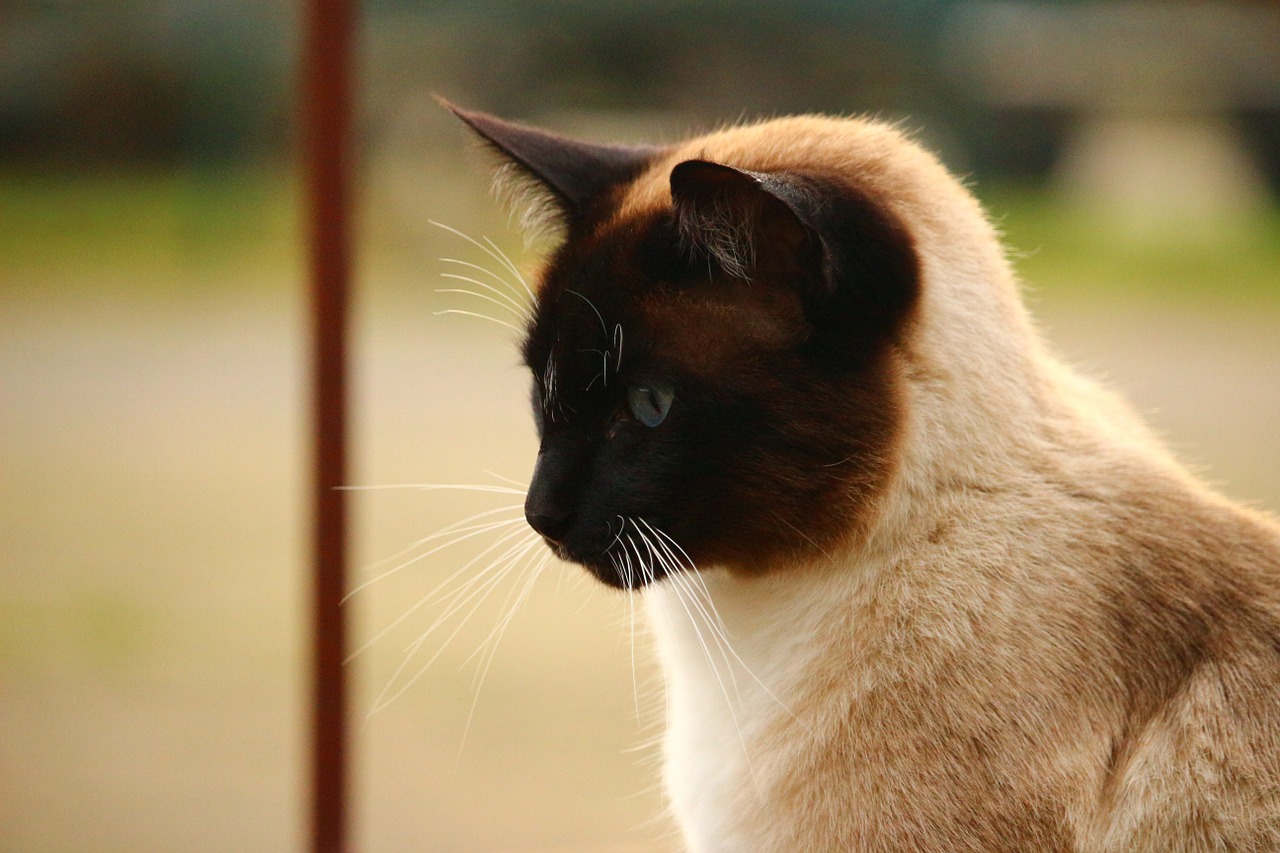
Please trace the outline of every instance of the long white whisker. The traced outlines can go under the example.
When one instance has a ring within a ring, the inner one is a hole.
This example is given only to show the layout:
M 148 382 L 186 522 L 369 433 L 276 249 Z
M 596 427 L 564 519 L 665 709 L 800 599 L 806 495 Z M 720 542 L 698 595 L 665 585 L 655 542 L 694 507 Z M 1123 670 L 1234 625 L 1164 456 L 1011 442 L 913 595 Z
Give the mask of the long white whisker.
M 708 610 L 702 596 L 688 579 L 692 576 L 674 569 L 669 574 L 672 583 L 684 589 L 688 594 L 688 599 L 708 630 L 722 659 L 728 667 L 730 682 L 739 701 L 742 699 L 741 692 L 734 670 L 734 659 L 741 661 L 733 650 L 721 625 L 717 625 L 717 620 Z
M 627 524 L 627 519 L 618 514 L 620 525 L 619 530 L 605 550 L 615 570 L 621 577 L 626 588 L 628 619 L 629 649 L 634 708 L 637 722 L 641 719 L 635 649 L 635 607 L 636 587 L 634 574 L 629 560 L 625 562 L 614 553 L 613 549 L 620 539 Z
M 625 538 L 624 547 L 629 547 L 635 556 L 635 564 L 642 578 L 646 583 L 650 583 L 654 581 L 655 577 L 652 566 L 646 563 L 635 540 L 630 534 L 626 534 Z M 637 534 L 639 534 L 638 527 Z
M 604 316 L 591 300 L 587 297 L 578 292 L 571 289 L 570 293 L 588 304 L 591 310 L 595 311 L 595 319 L 600 320 L 600 332 L 603 332 L 605 341 L 609 340 L 609 328 L 604 323 Z
M 506 288 L 515 303 L 527 308 L 528 304 L 523 293 L 505 277 L 484 266 L 463 260 L 443 256 L 439 261 L 455 264 L 475 270 L 489 277 Z
M 419 637 L 408 646 L 407 652 L 416 651 L 430 634 L 466 604 L 479 596 L 482 601 L 521 558 L 536 546 L 540 540 L 531 530 L 488 563 L 485 568 L 469 577 L 451 592 L 445 595 L 435 594 L 435 600 L 445 603 L 445 609 Z M 469 567 L 465 565 L 438 587 L 439 591 Z M 496 550 L 504 541 L 509 541 L 513 536 L 506 535 L 487 550 Z M 484 556 L 483 552 L 469 563 L 474 563 Z
M 501 608 L 504 615 L 479 645 L 475 651 L 461 662 L 462 667 L 479 657 L 483 660 L 485 656 L 485 651 L 496 638 L 500 638 L 505 631 L 505 627 L 515 615 L 515 609 L 524 601 L 520 591 L 526 587 L 516 586 L 511 589 Z M 537 563 L 531 565 L 535 575 L 550 560 L 551 552 L 547 551 L 542 556 Z M 519 556 L 523 558 L 529 551 L 525 551 Z
M 494 478 L 508 483 L 516 487 L 521 494 L 527 492 L 528 483 L 504 476 L 488 469 L 482 469 L 482 473 Z
M 526 491 L 524 488 L 515 489 L 482 484 L 445 484 L 423 483 L 395 483 L 391 484 L 355 485 L 336 486 L 334 490 L 351 491 L 402 490 L 420 490 L 424 491 L 441 490 L 450 490 L 488 492 L 495 492 L 507 494 L 524 495 Z M 490 476 L 498 476 L 487 471 Z
M 821 546 L 806 533 L 776 511 L 771 514 L 774 519 L 785 525 L 803 538 L 816 549 L 825 555 L 833 564 L 838 562 L 836 556 L 826 549 Z
M 571 293 L 586 302 L 598 318 L 606 343 L 610 338 L 609 332 L 601 313 L 591 300 L 581 293 L 575 290 L 569 289 L 567 292 Z M 602 358 L 603 364 L 601 374 L 604 386 L 607 387 L 608 381 L 607 377 L 608 369 L 608 358 L 609 352 L 606 350 L 602 352 Z M 594 378 L 591 383 L 594 384 Z
M 684 575 L 698 584 L 702 592 L 702 598 L 710 608 L 709 622 L 714 634 L 718 634 L 723 638 L 724 648 L 737 662 L 751 679 L 756 682 L 775 703 L 794 720 L 808 730 L 812 731 L 808 724 L 797 716 L 792 709 L 777 696 L 769 686 L 764 683 L 734 649 L 728 638 L 727 630 L 701 573 L 695 570 L 695 566 L 684 550 L 671 536 L 660 529 L 651 527 L 647 521 L 641 520 L 667 548 L 667 544 L 679 550 L 691 570 Z
M 492 304 L 520 319 L 526 321 L 530 318 L 522 311 L 512 307 L 504 302 L 488 295 L 475 291 L 463 288 L 436 288 L 435 293 L 454 293 L 468 295 L 483 300 Z
M 632 537 L 628 534 L 622 541 L 623 548 L 622 552 L 625 559 L 627 574 L 634 581 L 637 577 L 641 585 L 647 585 L 652 579 L 652 573 L 644 563 Z
M 646 520 L 640 519 L 645 525 L 664 545 L 668 550 L 673 549 L 679 552 L 679 560 L 676 562 L 691 572 L 696 571 L 696 564 L 679 543 L 661 529 L 653 527 Z
M 591 300 L 583 294 L 570 288 L 567 292 L 579 297 L 590 307 L 597 317 L 600 323 L 603 332 L 607 341 L 609 335 L 608 330 L 601 313 Z
M 441 277 L 469 283 L 481 288 L 491 294 L 504 305 L 525 319 L 529 319 L 531 315 L 528 305 L 514 298 L 507 292 L 475 278 L 456 273 L 442 272 Z
M 428 220 L 429 224 L 450 232 L 479 248 L 512 272 L 528 294 L 531 300 L 535 299 L 534 295 L 518 269 L 506 254 L 499 249 L 488 237 L 483 237 L 485 244 L 452 227 L 434 220 Z
M 390 624 L 386 626 L 348 656 L 345 662 L 350 662 L 380 640 L 414 613 L 428 604 L 441 599 L 444 589 L 457 578 L 486 556 L 501 547 L 512 539 L 522 534 L 518 529 L 503 534 L 493 543 L 467 562 L 448 577 L 431 592 L 421 598 L 404 613 Z M 489 567 L 471 578 L 460 587 L 458 591 L 448 594 L 447 599 L 455 599 L 512 551 L 519 548 L 520 543 L 492 561 Z M 526 537 L 536 540 L 536 534 L 529 530 L 524 532 Z
M 685 568 L 694 569 L 692 562 L 680 547 L 688 566 L 682 564 L 668 545 L 668 541 L 680 548 L 670 537 L 655 528 L 643 517 L 639 521 L 653 536 L 645 536 L 646 545 L 667 571 L 668 576 L 677 575 L 681 577 L 673 577 L 672 582 L 679 584 L 690 593 L 690 600 L 703 618 L 732 674 L 732 664 L 725 651 L 733 652 L 726 631 L 703 580 L 697 572 L 684 572 Z M 688 578 L 696 578 L 702 591 L 700 596 Z M 736 679 L 734 679 L 736 693 Z
M 522 509 L 520 504 L 511 504 L 480 512 L 446 525 L 435 532 L 414 542 L 397 552 L 364 567 L 363 571 L 367 573 L 400 559 L 425 544 L 439 538 L 466 530 L 477 529 L 468 525 L 472 522 L 482 518 L 500 513 Z M 522 516 L 506 520 L 501 523 L 515 523 L 521 520 Z M 344 600 L 350 597 L 352 593 L 348 593 Z
M 433 547 L 363 582 L 352 589 L 343 597 L 342 603 L 346 603 L 351 598 L 364 590 L 442 550 L 493 530 L 517 525 L 523 522 L 524 518 L 514 518 L 457 529 L 449 532 L 458 535 L 454 538 Z M 433 534 L 432 536 L 418 542 L 413 547 L 419 546 L 440 534 Z
M 734 703 L 699 627 L 699 620 L 689 608 L 681 591 L 688 595 L 696 603 L 696 597 L 683 577 L 683 573 L 677 571 L 668 575 L 677 599 L 685 610 L 716 681 L 720 688 L 736 732 L 748 771 L 759 794 L 763 790 L 758 779 Z M 729 666 L 729 675 L 734 684 L 734 693 L 741 699 L 736 681 L 733 677 L 733 667 L 721 647 L 721 656 Z
M 369 715 L 373 715 L 387 707 L 412 686 L 434 663 L 475 614 L 481 605 L 524 555 L 537 544 L 536 536 L 531 535 L 530 539 L 514 547 L 497 559 L 461 588 L 466 589 L 486 574 L 497 569 L 495 574 L 460 601 L 456 601 L 439 617 L 409 646 L 392 676 L 376 699 Z M 462 618 L 436 651 L 418 670 L 415 674 L 390 695 L 391 690 L 415 653 L 434 632 L 471 600 L 475 602 L 468 614 Z
M 437 651 L 418 672 L 390 696 L 388 695 L 396 684 L 412 659 L 412 655 L 431 632 L 442 623 L 438 620 L 405 652 L 396 668 L 374 701 L 372 707 L 366 715 L 366 719 L 370 718 L 392 703 L 430 667 L 462 628 L 468 620 L 464 619 L 445 640 Z M 447 612 L 451 615 L 457 610 L 452 608 Z M 499 579 L 504 576 L 504 571 L 498 575 Z
M 616 515 L 620 522 L 620 527 L 618 533 L 613 538 L 610 543 L 606 546 L 605 551 L 607 554 L 617 544 L 625 529 L 627 523 L 627 519 L 620 515 Z
M 494 317 L 485 314 L 459 309 L 442 309 L 444 310 L 434 311 L 433 315 L 438 316 L 448 314 L 455 314 L 469 316 L 490 321 L 497 324 L 507 327 L 518 334 L 522 334 L 523 330 L 510 323 Z
M 635 629 L 635 600 L 636 594 L 632 580 L 627 578 L 627 599 L 629 638 L 629 649 L 631 680 L 633 689 L 633 702 L 637 721 L 641 719 L 635 649 L 636 642 Z
M 434 632 L 469 603 L 474 602 L 470 613 L 463 619 L 461 625 L 467 623 L 483 602 L 504 581 L 506 577 L 532 549 L 538 545 L 538 539 L 533 535 L 514 545 L 494 560 L 483 570 L 470 578 L 449 596 L 447 608 L 406 648 L 406 655 L 413 655 Z M 450 641 L 460 629 L 460 624 L 450 636 Z M 431 659 L 438 657 L 443 648 Z M 442 645 L 447 646 L 448 640 Z
M 696 597 L 681 576 L 681 571 L 670 571 L 667 576 L 676 599 L 685 611 L 694 634 L 700 645 L 712 674 L 721 690 L 738 738 L 751 776 L 756 779 L 749 752 L 733 700 L 703 634 L 699 623 L 705 621 L 705 613 L 700 620 L 690 607 L 686 597 L 697 607 Z M 638 532 L 655 559 L 660 559 L 659 552 L 637 526 Z M 719 650 L 726 664 L 730 663 L 723 649 Z M 730 665 L 730 678 L 732 678 L 732 665 Z M 734 693 L 738 693 L 736 680 Z
M 524 277 L 521 272 L 507 254 L 488 237 L 484 235 L 483 240 L 498 257 L 499 261 L 509 270 L 514 274 L 519 282 L 524 288 L 532 300 L 536 300 Z
M 552 555 L 547 551 L 540 561 L 534 564 L 518 594 L 499 622 L 477 649 L 477 653 L 483 648 L 487 648 L 477 679 L 473 685 L 473 696 L 460 741 L 456 761 L 460 761 L 482 689 L 502 638 L 514 617 L 528 597 L 530 592 Z M 475 653 L 466 660 L 471 660 Z

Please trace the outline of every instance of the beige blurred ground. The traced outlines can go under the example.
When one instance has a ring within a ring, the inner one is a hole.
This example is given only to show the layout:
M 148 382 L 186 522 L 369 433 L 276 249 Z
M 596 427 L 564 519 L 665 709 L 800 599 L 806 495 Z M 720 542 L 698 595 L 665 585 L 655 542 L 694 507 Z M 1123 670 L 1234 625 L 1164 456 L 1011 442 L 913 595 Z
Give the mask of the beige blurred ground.
M 304 815 L 305 445 L 301 300 L 282 285 L 297 269 L 261 274 L 237 268 L 233 293 L 174 280 L 161 292 L 137 292 L 104 268 L 92 290 L 28 269 L 30 279 L 0 292 L 0 472 L 0 851 L 282 851 L 300 849 Z M 631 751 L 655 735 L 655 674 L 639 639 L 634 676 L 628 601 L 583 582 L 572 568 L 549 566 L 507 629 L 480 690 L 473 655 L 505 614 L 518 577 L 505 581 L 430 669 L 389 706 L 357 728 L 357 849 L 371 851 L 663 850 L 666 825 L 647 823 L 660 809 L 651 750 Z M 494 483 L 527 477 L 534 451 L 522 377 L 508 331 L 468 317 L 432 317 L 439 264 L 425 255 L 406 266 L 367 269 L 358 308 L 355 483 Z M 1068 356 L 1112 377 L 1188 457 L 1235 496 L 1280 509 L 1280 338 L 1275 302 L 1178 298 L 1136 300 L 1093 283 L 1074 296 L 1059 290 L 1038 297 L 1040 315 Z M 465 515 L 517 499 L 394 489 L 354 493 L 357 565 L 367 567 Z M 370 638 L 438 586 L 468 554 L 462 545 L 373 586 L 351 603 L 357 641 Z M 361 713 L 392 678 L 406 648 L 439 612 L 424 607 L 358 661 L 354 669 Z M 422 647 L 426 655 L 439 649 L 449 627 Z

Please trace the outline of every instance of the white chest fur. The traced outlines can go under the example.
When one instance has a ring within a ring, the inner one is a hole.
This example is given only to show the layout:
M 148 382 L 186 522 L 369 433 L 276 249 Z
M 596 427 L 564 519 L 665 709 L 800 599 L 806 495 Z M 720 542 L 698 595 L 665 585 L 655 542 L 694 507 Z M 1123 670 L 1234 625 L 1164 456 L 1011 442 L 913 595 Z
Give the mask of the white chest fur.
M 650 619 L 665 670 L 667 711 L 664 774 L 668 795 L 691 853 L 732 853 L 755 850 L 755 840 L 739 836 L 743 809 L 767 809 L 771 787 L 786 772 L 790 754 L 808 738 L 809 726 L 793 706 L 797 687 L 813 660 L 822 623 L 831 619 L 833 598 L 827 584 L 800 584 L 758 580 L 745 583 L 714 572 L 670 579 L 646 591 Z

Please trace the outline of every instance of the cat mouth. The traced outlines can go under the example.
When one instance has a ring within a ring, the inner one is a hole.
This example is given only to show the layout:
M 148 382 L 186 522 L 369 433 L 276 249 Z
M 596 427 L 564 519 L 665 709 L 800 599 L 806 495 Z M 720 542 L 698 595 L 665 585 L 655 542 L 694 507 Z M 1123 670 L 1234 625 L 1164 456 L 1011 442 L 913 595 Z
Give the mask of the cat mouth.
M 577 561 L 595 577 L 608 586 L 622 590 L 638 590 L 660 581 L 668 572 L 664 567 L 658 566 L 641 567 L 620 563 L 615 557 L 607 556 L 603 559 L 587 561 Z
M 536 529 L 546 545 L 558 559 L 579 565 L 604 584 L 615 589 L 637 590 L 658 582 L 672 573 L 697 569 L 692 560 L 676 540 L 644 518 L 618 515 L 616 521 L 597 530 L 598 537 L 576 535 L 573 531 L 562 532 Z
M 670 572 L 666 566 L 653 562 L 641 563 L 635 556 L 611 547 L 593 554 L 580 553 L 563 542 L 543 536 L 544 542 L 556 557 L 564 561 L 574 563 L 584 568 L 595 578 L 609 587 L 622 590 L 635 590 L 643 588 L 664 578 Z

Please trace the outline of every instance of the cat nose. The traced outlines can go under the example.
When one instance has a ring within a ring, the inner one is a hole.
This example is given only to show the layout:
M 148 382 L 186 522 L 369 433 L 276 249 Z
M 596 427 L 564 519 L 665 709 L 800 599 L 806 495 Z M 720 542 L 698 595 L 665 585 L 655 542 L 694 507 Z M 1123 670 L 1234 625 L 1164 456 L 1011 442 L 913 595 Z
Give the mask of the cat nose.
M 553 543 L 558 544 L 563 538 L 568 529 L 571 515 L 567 503 L 559 493 L 554 468 L 554 460 L 541 453 L 527 494 L 524 507 L 526 520 L 533 529 Z
M 532 528 L 552 543 L 559 544 L 568 527 L 569 513 L 559 508 L 531 508 L 526 504 L 525 516 L 528 523 Z

